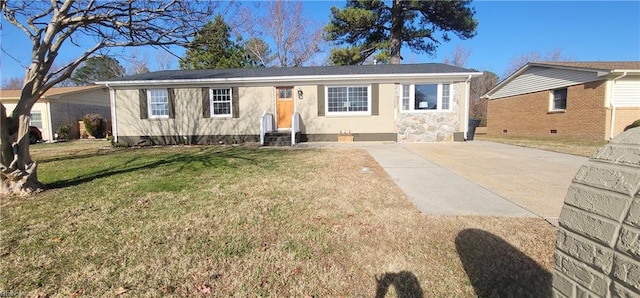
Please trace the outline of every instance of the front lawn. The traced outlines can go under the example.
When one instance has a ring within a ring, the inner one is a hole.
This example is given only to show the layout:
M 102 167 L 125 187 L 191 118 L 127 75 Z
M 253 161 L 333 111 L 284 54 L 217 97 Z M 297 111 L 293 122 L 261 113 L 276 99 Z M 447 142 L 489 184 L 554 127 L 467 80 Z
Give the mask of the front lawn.
M 51 188 L 32 198 L 1 198 L 0 293 L 9 295 L 158 297 L 163 296 L 285 296 L 432 297 L 515 296 L 548 294 L 556 230 L 543 220 L 481 217 L 433 217 L 420 214 L 386 174 L 364 150 L 285 149 L 242 147 L 173 147 L 126 149 L 99 149 L 107 143 L 83 141 L 64 144 L 41 144 L 31 147 L 34 159 L 39 161 L 39 178 Z

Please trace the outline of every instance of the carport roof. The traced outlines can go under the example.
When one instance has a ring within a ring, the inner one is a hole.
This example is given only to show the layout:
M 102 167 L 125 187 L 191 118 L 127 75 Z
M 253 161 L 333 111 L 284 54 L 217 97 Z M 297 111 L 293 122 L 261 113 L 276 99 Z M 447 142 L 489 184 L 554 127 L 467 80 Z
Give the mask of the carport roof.
M 482 74 L 472 70 L 439 63 L 425 63 L 423 64 L 400 64 L 396 65 L 384 64 L 372 65 L 338 66 L 296 67 L 289 67 L 285 68 L 279 67 L 263 68 L 229 69 L 185 70 L 168 70 L 128 76 L 97 82 L 97 84 L 107 84 L 111 85 L 150 82 L 174 82 L 220 80 L 239 81 L 234 79 L 256 80 L 263 81 L 270 79 L 291 78 L 295 79 L 304 77 L 309 78 L 345 76 L 368 76 L 430 74 L 472 75 L 476 76 Z
M 41 98 L 48 98 L 80 92 L 96 89 L 104 88 L 104 86 L 98 86 L 92 85 L 90 86 L 85 86 L 63 87 L 54 87 L 49 89 L 43 94 Z M 13 100 L 20 99 L 22 89 L 2 89 L 0 92 L 0 99 L 5 100 Z

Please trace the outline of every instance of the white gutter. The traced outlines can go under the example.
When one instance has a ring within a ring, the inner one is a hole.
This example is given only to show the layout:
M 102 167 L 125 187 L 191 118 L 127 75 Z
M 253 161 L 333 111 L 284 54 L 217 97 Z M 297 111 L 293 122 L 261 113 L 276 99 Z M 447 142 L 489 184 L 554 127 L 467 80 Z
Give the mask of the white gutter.
M 464 129 L 464 134 L 465 140 L 468 139 L 467 133 L 468 135 L 469 115 L 469 111 L 470 85 L 470 81 L 473 75 L 469 75 L 465 82 L 466 83 L 465 102 L 465 108 Z
M 111 88 L 110 87 L 108 82 L 104 85 L 109 88 L 110 96 L 111 117 L 112 125 L 113 142 L 116 143 L 118 142 L 117 123 L 116 101 L 115 90 Z
M 249 77 L 227 78 L 188 79 L 166 80 L 150 80 L 128 81 L 100 81 L 95 83 L 116 86 L 154 85 L 200 84 L 243 83 L 272 83 L 285 82 L 289 84 L 296 82 L 336 81 L 343 82 L 347 79 L 366 80 L 377 79 L 387 81 L 392 77 L 396 80 L 400 79 L 411 80 L 424 80 L 425 78 L 432 78 L 437 79 L 480 75 L 483 73 L 413 73 L 409 74 L 376 74 L 354 75 L 318 75 L 296 76 L 264 77 Z
M 611 115 L 610 130 L 610 134 L 609 139 L 610 141 L 613 137 L 615 125 L 615 117 L 616 107 L 613 103 L 613 91 L 615 88 L 616 81 L 626 76 L 628 72 L 624 71 L 623 74 L 613 79 L 612 80 L 612 87 L 610 92 L 611 92 L 609 101 L 611 109 L 612 109 Z

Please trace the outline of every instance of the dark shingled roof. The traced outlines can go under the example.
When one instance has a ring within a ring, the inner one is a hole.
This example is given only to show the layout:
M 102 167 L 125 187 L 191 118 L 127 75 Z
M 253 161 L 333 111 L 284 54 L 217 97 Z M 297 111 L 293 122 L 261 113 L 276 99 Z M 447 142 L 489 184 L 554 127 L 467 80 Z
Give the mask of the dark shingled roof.
M 153 72 L 111 79 L 106 81 L 144 81 L 167 80 L 189 80 L 204 79 L 227 78 L 259 78 L 293 76 L 301 76 L 354 75 L 377 74 L 402 74 L 425 73 L 468 73 L 477 71 L 439 63 L 427 63 L 423 64 L 398 64 L 394 65 L 388 64 L 369 65 L 339 66 L 301 67 L 294 67 L 282 68 L 278 67 L 264 68 L 228 69 L 188 70 L 169 70 Z

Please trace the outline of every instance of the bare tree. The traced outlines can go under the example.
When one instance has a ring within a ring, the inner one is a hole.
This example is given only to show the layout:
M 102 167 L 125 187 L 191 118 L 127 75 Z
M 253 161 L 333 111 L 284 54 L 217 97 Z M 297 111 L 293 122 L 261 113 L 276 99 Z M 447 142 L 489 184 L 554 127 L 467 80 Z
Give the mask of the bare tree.
M 243 30 L 249 37 L 245 46 L 251 55 L 259 56 L 264 61 L 266 66 L 295 67 L 302 66 L 321 50 L 319 46 L 323 41 L 322 26 L 314 22 L 303 13 L 303 4 L 299 2 L 278 0 L 267 3 L 267 9 L 268 13 L 263 16 L 255 16 L 247 8 L 242 12 Z M 272 45 L 273 49 L 265 50 L 264 45 Z
M 465 67 L 466 64 L 469 57 L 471 53 L 471 50 L 466 49 L 458 44 L 455 49 L 450 55 L 445 57 L 443 63 L 446 64 L 459 67 Z
M 480 98 L 497 84 L 499 78 L 495 73 L 488 71 L 484 71 L 482 75 L 471 79 L 470 88 L 470 109 L 469 113 L 471 118 L 485 120 L 487 115 L 487 99 Z
M 26 1 L 0 0 L 0 7 L 5 20 L 26 34 L 31 41 L 31 59 L 24 78 L 20 99 L 9 118 L 4 105 L 0 105 L 0 195 L 27 194 L 40 191 L 45 187 L 37 179 L 37 164 L 30 158 L 28 137 L 31 109 L 36 102 L 47 90 L 70 77 L 73 72 L 81 63 L 100 50 L 109 48 L 151 45 L 162 47 L 177 44 L 184 44 L 204 25 L 219 6 L 219 2 L 194 0 L 188 1 L 173 0 L 157 1 L 142 0 L 138 1 L 122 0 L 100 1 L 88 0 Z M 82 36 L 90 36 L 95 43 L 87 47 L 85 51 L 70 62 L 57 69 L 52 67 L 64 45 L 77 46 Z
M 264 40 L 255 37 L 251 37 L 247 42 L 245 42 L 244 46 L 251 59 L 257 63 L 261 66 L 267 66 L 271 64 L 275 57 L 271 51 L 268 45 Z
M 162 51 L 157 52 L 155 56 L 158 69 L 161 70 L 169 70 L 174 69 L 175 57 L 174 55 L 173 55 L 169 52 L 165 50 L 160 50 Z
M 149 72 L 148 61 L 148 57 L 147 53 L 140 53 L 137 49 L 133 48 L 130 52 L 129 58 L 124 59 L 131 65 L 127 69 L 126 73 L 132 75 L 145 73 Z
M 21 89 L 22 87 L 22 79 L 19 77 L 12 77 L 8 78 L 4 78 L 2 84 L 2 89 Z
M 569 61 L 573 60 L 572 57 L 564 55 L 561 50 L 558 48 L 545 54 L 540 53 L 539 51 L 535 51 L 519 55 L 512 58 L 507 66 L 504 71 L 502 77 L 506 78 L 525 65 L 530 62 L 552 62 Z

